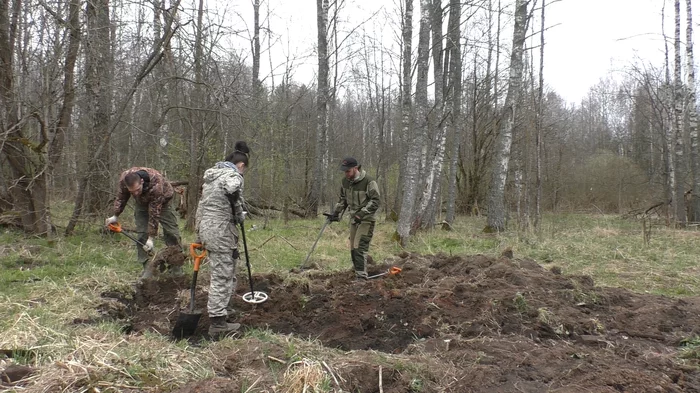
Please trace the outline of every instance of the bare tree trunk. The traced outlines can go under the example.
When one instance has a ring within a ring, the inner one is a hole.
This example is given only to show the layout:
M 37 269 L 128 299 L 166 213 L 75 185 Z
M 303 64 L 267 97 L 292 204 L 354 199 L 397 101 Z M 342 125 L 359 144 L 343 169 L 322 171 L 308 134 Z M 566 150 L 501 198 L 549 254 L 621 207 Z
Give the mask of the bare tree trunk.
M 112 68 L 114 63 L 111 54 L 110 13 L 109 0 L 96 0 L 87 2 L 86 16 L 88 33 L 86 37 L 86 89 L 88 97 L 88 114 L 91 118 L 89 136 L 90 145 L 94 146 L 99 144 L 101 137 L 109 130 L 112 101 Z M 108 206 L 112 189 L 109 173 L 110 158 L 110 149 L 106 148 L 96 165 L 87 166 L 89 177 L 87 195 L 87 211 L 92 214 L 102 214 Z
M 674 196 L 675 190 L 676 176 L 673 143 L 673 95 L 670 74 L 668 40 L 665 34 L 665 28 L 664 24 L 665 18 L 665 2 L 663 2 L 661 19 L 663 23 L 661 27 L 665 51 L 664 50 L 665 68 L 665 76 L 664 91 L 662 91 L 663 103 L 663 117 L 662 121 L 664 125 L 664 152 L 666 171 L 666 196 L 671 205 L 669 221 L 674 221 L 675 209 L 675 200 Z
M 1 1 L 0 6 L 0 93 L 2 117 L 0 135 L 3 135 L 2 151 L 5 155 L 10 165 L 10 174 L 13 185 L 8 189 L 12 200 L 12 208 L 20 214 L 21 225 L 24 232 L 45 232 L 45 228 L 37 227 L 37 220 L 31 194 L 31 183 L 33 175 L 27 171 L 31 169 L 30 152 L 30 145 L 21 143 L 25 139 L 20 125 L 19 104 L 17 97 L 14 79 L 14 61 L 15 45 L 17 41 L 19 15 L 21 11 L 21 0 Z
M 314 174 L 311 183 L 310 192 L 307 199 L 307 213 L 309 217 L 314 217 L 317 215 L 322 191 L 324 187 L 323 181 L 325 172 L 324 163 L 324 155 L 326 155 L 327 146 L 326 142 L 327 138 L 329 117 L 328 113 L 329 79 L 328 36 L 327 37 L 329 0 L 317 0 L 317 26 L 318 48 L 318 82 L 316 114 L 317 120 L 315 152 L 314 155 Z
M 501 2 L 502 1 L 498 0 L 497 13 L 496 11 L 497 19 L 497 26 L 495 44 L 496 45 L 495 52 L 495 62 L 493 74 L 493 96 L 492 96 L 494 108 L 498 108 L 499 88 L 499 83 L 498 83 L 500 74 L 499 70 L 500 58 L 500 52 L 501 54 L 500 46 L 501 24 L 501 17 L 502 11 Z
M 421 183 L 419 177 L 421 161 L 421 149 L 424 144 L 428 123 L 427 112 L 427 95 L 430 30 L 430 0 L 420 0 L 421 17 L 420 22 L 417 61 L 417 82 L 416 86 L 414 124 L 416 124 L 416 130 L 410 134 L 406 158 L 406 172 L 403 193 L 403 199 L 397 227 L 397 233 L 402 245 L 406 246 L 414 229 L 412 227 L 416 197 Z M 406 130 L 409 122 L 408 115 L 404 106 L 404 130 Z M 407 22 L 404 26 L 404 43 L 406 40 Z M 404 69 L 404 83 L 406 80 L 406 69 Z M 407 58 L 404 58 L 404 67 L 407 63 Z M 409 14 L 407 2 L 407 19 Z M 410 71 L 410 59 L 408 62 Z
M 412 104 L 412 32 L 413 0 L 405 0 L 404 4 L 405 8 L 402 23 L 402 76 L 400 84 L 401 94 L 401 132 L 399 138 L 402 142 L 402 145 L 407 147 L 407 151 L 411 148 L 413 141 L 411 122 Z M 401 206 L 404 197 L 403 191 L 407 189 L 406 184 L 406 177 L 408 174 L 407 167 L 407 154 L 399 158 L 399 180 L 397 183 L 393 212 L 394 220 L 398 222 L 399 214 L 403 210 Z M 397 227 L 396 237 L 400 239 L 403 235 L 407 240 L 410 229 L 410 220 L 401 228 Z
M 488 215 L 486 231 L 493 232 L 505 230 L 506 224 L 505 220 L 506 210 L 504 202 L 505 190 L 515 118 L 517 98 L 520 94 L 523 68 L 523 48 L 527 26 L 527 11 L 529 0 L 516 0 L 515 7 L 515 18 L 510 66 L 509 83 L 504 105 L 501 112 L 496 154 L 492 167 L 492 178 L 487 202 L 488 208 Z
M 439 203 L 435 204 L 440 186 L 440 180 L 444 159 L 447 131 L 445 96 L 444 88 L 445 84 L 445 77 L 443 68 L 442 21 L 442 0 L 434 0 L 431 9 L 432 51 L 434 84 L 434 109 L 437 114 L 436 132 L 433 139 L 436 143 L 429 152 L 428 158 L 424 170 L 424 187 L 420 205 L 413 224 L 413 228 L 429 228 L 434 225 L 436 214 L 436 209 L 440 209 Z
M 260 0 L 253 0 L 254 20 L 253 32 L 252 47 L 253 64 L 252 71 L 252 83 L 253 91 L 257 96 L 257 92 L 260 88 L 260 81 L 259 77 L 260 65 Z
M 450 13 L 448 25 L 448 47 L 450 51 L 449 72 L 450 90 L 452 109 L 449 119 L 449 124 L 452 136 L 452 145 L 448 183 L 448 196 L 446 222 L 450 224 L 454 223 L 457 188 L 457 168 L 461 137 L 461 117 L 462 75 L 462 65 L 460 36 L 461 4 L 460 0 L 450 0 Z
M 536 189 L 534 226 L 536 230 L 539 230 L 541 221 L 542 180 L 542 155 L 543 111 L 544 75 L 544 56 L 545 40 L 544 36 L 545 28 L 545 16 L 546 0 L 543 0 L 541 8 L 540 43 L 539 83 L 537 102 L 536 123 L 536 139 L 535 143 L 536 155 Z
M 60 150 L 63 146 L 63 133 L 72 109 L 74 100 L 73 77 L 75 60 L 79 43 L 79 5 L 77 1 L 69 4 L 69 21 L 65 24 L 69 37 L 64 66 L 63 103 L 55 120 L 51 118 L 51 111 L 34 110 L 32 114 L 39 123 L 38 139 L 24 133 L 26 119 L 20 119 L 20 103 L 15 82 L 14 55 L 23 53 L 22 46 L 28 42 L 22 40 L 18 22 L 22 10 L 20 1 L 3 1 L 0 5 L 0 104 L 0 152 L 8 161 L 11 184 L 8 188 L 11 199 L 12 208 L 19 214 L 19 224 L 25 232 L 50 236 L 52 227 L 50 213 L 49 187 L 50 175 L 60 156 Z
M 692 221 L 696 222 L 700 221 L 700 162 L 698 142 L 698 123 L 694 66 L 694 59 L 692 15 L 692 0 L 686 0 L 687 27 L 686 28 L 686 59 L 688 80 L 688 84 L 686 102 L 690 140 L 690 157 L 693 176 L 692 197 L 690 202 L 692 207 Z
M 676 184 L 674 197 L 675 205 L 675 222 L 680 227 L 686 226 L 685 191 L 684 182 L 686 169 L 685 166 L 682 116 L 683 116 L 683 86 L 681 78 L 681 59 L 680 36 L 680 0 L 674 0 L 675 15 L 674 62 L 674 92 L 673 97 L 674 119 L 673 125 L 675 138 L 675 157 L 674 155 L 676 174 Z
M 192 111 L 191 116 L 189 155 L 189 183 L 188 187 L 191 191 L 187 193 L 188 204 L 190 212 L 187 217 L 186 228 L 190 230 L 195 230 L 196 211 L 198 204 L 200 190 L 202 182 L 201 177 L 201 164 L 204 149 L 200 148 L 200 143 L 203 137 L 204 131 L 204 115 L 199 111 Z M 192 107 L 196 107 L 201 106 L 205 102 L 203 90 L 204 34 L 203 18 L 204 12 L 204 0 L 199 0 L 197 12 L 197 20 L 195 41 L 194 66 L 195 85 L 194 86 Z

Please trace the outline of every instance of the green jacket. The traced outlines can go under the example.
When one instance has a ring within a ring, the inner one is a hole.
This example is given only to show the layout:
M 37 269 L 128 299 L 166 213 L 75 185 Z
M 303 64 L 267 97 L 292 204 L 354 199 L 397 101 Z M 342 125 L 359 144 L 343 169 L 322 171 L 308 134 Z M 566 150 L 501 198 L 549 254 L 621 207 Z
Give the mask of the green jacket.
M 378 186 L 376 181 L 369 176 L 367 176 L 365 171 L 361 170 L 357 178 L 353 180 L 343 179 L 339 200 L 334 209 L 334 214 L 341 215 L 346 209 L 350 215 L 350 219 L 356 215 L 360 217 L 363 221 L 372 222 L 376 221 L 376 214 L 380 205 L 380 195 Z

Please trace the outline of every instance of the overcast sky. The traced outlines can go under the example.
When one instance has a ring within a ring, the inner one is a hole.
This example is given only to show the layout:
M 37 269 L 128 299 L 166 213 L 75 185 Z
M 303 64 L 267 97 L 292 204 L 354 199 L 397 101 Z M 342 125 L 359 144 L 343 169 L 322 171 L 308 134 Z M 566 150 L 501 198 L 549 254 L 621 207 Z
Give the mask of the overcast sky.
M 547 25 L 552 27 L 546 34 L 545 57 L 545 79 L 550 86 L 569 102 L 579 102 L 586 94 L 589 88 L 611 71 L 618 71 L 640 58 L 659 66 L 663 65 L 664 53 L 661 20 L 662 0 L 564 0 L 553 4 L 547 9 L 545 19 Z M 673 20 L 674 10 L 672 1 L 667 1 L 665 29 L 668 38 L 673 39 L 674 29 Z M 699 22 L 696 11 L 700 5 L 699 1 L 694 10 L 693 22 Z M 682 41 L 685 42 L 685 23 L 683 20 L 681 28 Z M 672 40 L 669 44 L 671 62 L 673 58 L 673 45 Z M 685 15 L 685 1 L 681 1 L 681 14 Z M 696 48 L 696 59 L 700 55 L 700 51 Z M 685 53 L 683 46 L 683 58 Z
M 549 28 L 546 34 L 545 59 L 545 80 L 548 86 L 557 92 L 568 102 L 579 103 L 593 85 L 612 72 L 620 71 L 632 63 L 643 61 L 659 67 L 663 64 L 663 41 L 661 33 L 661 11 L 664 0 L 547 0 L 546 24 Z M 316 0 L 268 0 L 274 14 L 272 28 L 281 38 L 277 52 L 277 58 L 281 52 L 311 55 L 306 61 L 307 65 L 296 68 L 295 80 L 302 83 L 310 83 L 315 75 L 316 60 L 313 53 L 316 37 Z M 346 11 L 352 11 L 356 20 L 363 20 L 381 7 L 392 10 L 398 0 L 347 0 Z M 673 0 L 666 0 L 666 35 L 673 40 Z M 243 0 L 233 8 L 244 15 L 252 15 L 249 1 Z M 695 25 L 699 21 L 700 0 L 693 11 Z M 414 23 L 419 22 L 419 3 L 415 0 Z M 269 72 L 268 61 L 263 59 L 263 73 Z M 681 36 L 685 42 L 685 18 L 683 18 Z M 685 0 L 681 4 L 681 14 L 685 15 Z M 700 58 L 700 50 L 696 49 L 696 58 Z M 512 0 L 501 0 L 504 5 Z M 672 41 L 668 49 L 673 51 Z M 510 36 L 504 42 L 510 42 Z

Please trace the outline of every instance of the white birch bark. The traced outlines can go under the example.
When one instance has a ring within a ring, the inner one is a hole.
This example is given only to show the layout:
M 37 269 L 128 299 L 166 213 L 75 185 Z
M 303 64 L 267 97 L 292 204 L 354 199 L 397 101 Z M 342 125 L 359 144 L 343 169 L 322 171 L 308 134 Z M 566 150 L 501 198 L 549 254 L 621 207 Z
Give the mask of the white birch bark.
M 448 178 L 448 200 L 447 207 L 446 222 L 450 224 L 454 222 L 457 187 L 457 182 L 456 177 L 461 137 L 460 133 L 462 82 L 462 74 L 461 69 L 462 65 L 460 39 L 461 4 L 460 0 L 450 0 L 450 16 L 448 24 L 448 46 L 450 50 L 449 72 L 450 88 L 452 107 L 449 123 L 453 140 L 451 152 L 449 173 Z
M 412 40 L 413 0 L 405 0 L 405 8 L 403 17 L 402 34 L 402 59 L 401 100 L 401 132 L 399 138 L 409 149 L 413 141 L 412 135 L 414 131 L 411 126 L 412 102 Z M 397 223 L 405 195 L 402 193 L 407 189 L 406 182 L 414 180 L 408 179 L 407 163 L 408 153 L 400 161 L 400 168 L 399 179 L 394 206 Z M 405 221 L 401 225 L 397 224 L 397 235 L 399 239 L 404 239 L 408 240 L 410 220 L 407 226 Z
M 665 1 L 662 9 L 661 22 L 661 27 L 664 44 L 665 76 L 664 91 L 661 92 L 663 101 L 664 115 L 663 121 L 664 127 L 664 151 L 666 170 L 666 195 L 670 205 L 670 215 L 669 220 L 672 222 L 675 210 L 675 199 L 674 197 L 676 176 L 673 149 L 673 116 L 672 112 L 673 106 L 673 95 L 671 85 L 668 40 L 665 33 Z
M 674 55 L 674 62 L 673 117 L 673 125 L 675 140 L 675 152 L 674 157 L 675 163 L 676 177 L 674 198 L 675 204 L 675 221 L 677 225 L 682 227 L 686 225 L 685 196 L 684 181 L 685 167 L 684 146 L 682 120 L 683 112 L 683 87 L 681 77 L 680 19 L 680 0 L 674 0 L 675 16 Z
M 414 224 L 414 228 L 431 228 L 435 221 L 435 211 L 440 208 L 436 204 L 436 199 L 440 186 L 440 177 L 444 161 L 447 130 L 445 95 L 444 89 L 445 83 L 442 58 L 443 54 L 442 35 L 442 0 L 434 0 L 431 9 L 431 20 L 432 42 L 431 49 L 433 62 L 434 90 L 434 108 L 437 114 L 436 134 L 433 138 L 436 143 L 429 155 L 423 172 L 426 173 L 423 192 Z
M 694 53 L 692 18 L 692 0 L 686 0 L 686 18 L 687 23 L 686 32 L 686 47 L 687 77 L 688 85 L 686 101 L 686 106 L 690 139 L 690 156 L 693 178 L 691 206 L 693 214 L 689 219 L 695 222 L 699 221 L 700 213 L 700 199 L 698 196 L 700 192 L 700 161 L 698 143 L 698 127 L 696 93 L 694 65 Z
M 327 155 L 327 134 L 329 118 L 328 113 L 329 79 L 328 40 L 327 33 L 329 4 L 328 0 L 317 0 L 317 25 L 318 47 L 318 82 L 316 104 L 317 125 L 315 151 L 314 168 L 314 172 L 307 204 L 307 215 L 314 218 L 318 212 L 318 207 L 320 202 L 323 185 L 324 173 L 324 162 Z
M 488 215 L 486 231 L 502 231 L 506 228 L 505 216 L 506 216 L 504 199 L 506 182 L 510 157 L 517 101 L 521 88 L 523 68 L 523 48 L 527 26 L 527 7 L 530 0 L 516 0 L 514 17 L 515 19 L 510 64 L 508 89 L 500 117 L 499 132 L 492 168 L 492 174 L 489 192 L 487 199 Z
M 412 232 L 411 224 L 413 223 L 414 211 L 419 186 L 420 188 L 419 174 L 424 143 L 424 136 L 427 129 L 427 92 L 430 31 L 430 0 L 420 0 L 420 7 L 421 17 L 419 31 L 419 38 L 416 70 L 417 74 L 414 121 L 416 128 L 415 132 L 411 133 L 412 138 L 409 138 L 406 161 L 406 173 L 403 194 L 403 199 L 397 227 L 397 233 L 402 245 L 406 245 Z M 409 120 L 404 118 L 404 127 Z M 407 61 L 404 60 L 404 67 Z
M 253 91 L 256 95 L 260 86 L 259 72 L 260 68 L 260 28 L 260 0 L 253 0 L 254 21 L 253 28 L 253 36 L 251 46 L 253 59 L 252 72 L 252 85 Z
M 541 8 L 540 43 L 539 83 L 538 95 L 537 99 L 538 101 L 536 117 L 536 139 L 535 143 L 536 153 L 536 189 L 534 227 L 539 230 L 541 218 L 542 182 L 542 130 L 543 126 L 542 122 L 543 114 L 544 73 L 544 56 L 545 40 L 544 36 L 545 28 L 545 16 L 546 0 L 543 0 Z

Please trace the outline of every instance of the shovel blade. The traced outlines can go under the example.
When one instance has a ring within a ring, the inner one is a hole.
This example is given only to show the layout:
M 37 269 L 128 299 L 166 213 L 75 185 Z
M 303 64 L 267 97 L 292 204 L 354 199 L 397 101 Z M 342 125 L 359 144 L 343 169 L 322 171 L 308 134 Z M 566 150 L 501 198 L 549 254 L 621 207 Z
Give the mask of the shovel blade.
M 198 325 L 198 323 L 201 317 L 202 313 L 180 313 L 177 320 L 172 332 L 173 336 L 178 339 L 182 339 L 193 335 Z

